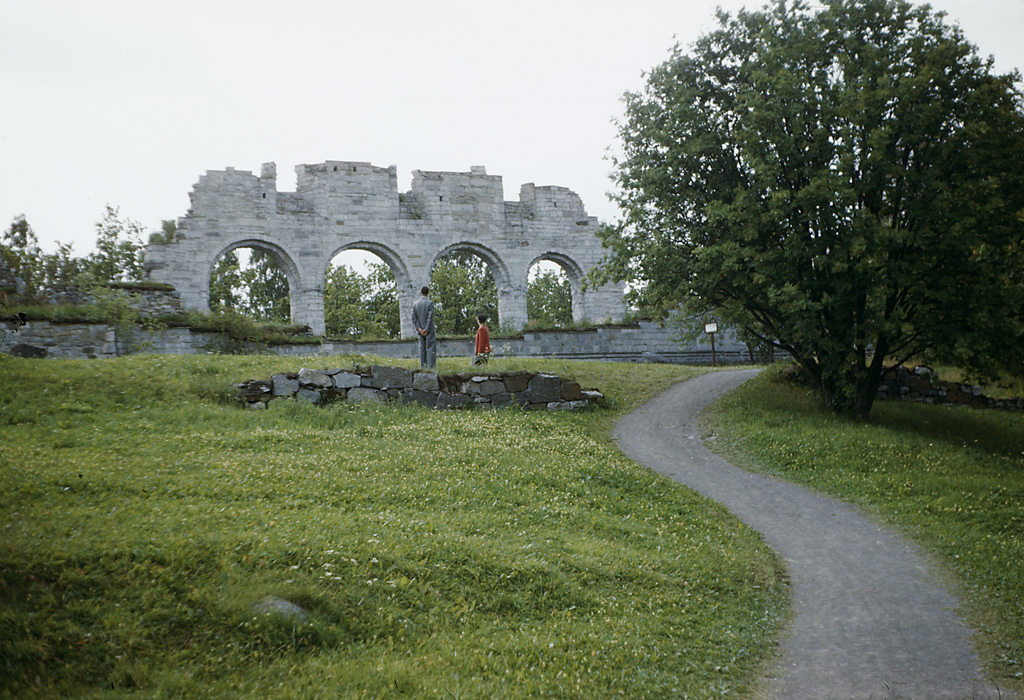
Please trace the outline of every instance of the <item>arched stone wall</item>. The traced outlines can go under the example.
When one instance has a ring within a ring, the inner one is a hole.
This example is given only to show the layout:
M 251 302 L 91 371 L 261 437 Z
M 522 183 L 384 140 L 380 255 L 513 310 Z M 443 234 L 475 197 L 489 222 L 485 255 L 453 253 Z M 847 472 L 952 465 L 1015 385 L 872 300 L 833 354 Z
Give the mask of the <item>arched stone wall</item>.
M 582 289 L 585 274 L 581 267 L 571 258 L 558 252 L 549 251 L 540 255 L 531 262 L 528 269 L 532 269 L 535 264 L 546 261 L 557 263 L 565 273 L 570 285 L 570 290 L 572 298 L 572 317 L 574 322 L 580 322 L 588 319 L 592 320 L 587 311 L 584 294 Z
M 341 251 L 358 248 L 374 253 L 393 269 L 398 289 L 402 336 L 412 337 L 411 308 L 421 286 L 428 283 L 433 264 L 448 252 L 467 249 L 487 262 L 497 283 L 499 314 L 503 326 L 522 328 L 527 321 L 526 300 L 528 269 L 538 260 L 552 260 L 566 268 L 572 287 L 574 320 L 617 321 L 624 315 L 621 286 L 610 285 L 584 291 L 580 280 L 603 258 L 595 217 L 588 216 L 578 195 L 563 187 L 522 185 L 518 202 L 504 201 L 501 176 L 488 175 L 483 167 L 474 167 L 468 172 L 414 172 L 410 191 L 398 193 L 396 167 L 383 168 L 364 162 L 328 161 L 320 164 L 296 166 L 296 192 L 278 192 L 275 163 L 264 164 L 260 176 L 239 170 L 207 171 L 192 188 L 190 209 L 178 222 L 174 241 L 148 245 L 145 265 L 149 278 L 175 286 L 186 309 L 208 309 L 210 273 L 217 258 L 230 249 L 247 246 L 268 248 L 280 259 L 290 281 L 292 322 L 308 325 L 317 335 L 324 332 L 323 282 L 332 258 Z

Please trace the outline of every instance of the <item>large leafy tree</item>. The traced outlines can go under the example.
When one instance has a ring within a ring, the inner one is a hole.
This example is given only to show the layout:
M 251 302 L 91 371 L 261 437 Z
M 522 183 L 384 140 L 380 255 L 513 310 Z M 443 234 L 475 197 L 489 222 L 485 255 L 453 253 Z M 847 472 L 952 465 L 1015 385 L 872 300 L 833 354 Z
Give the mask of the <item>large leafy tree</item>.
M 460 335 L 475 334 L 477 326 L 476 317 L 479 313 L 487 314 L 492 331 L 499 326 L 497 303 L 497 287 L 492 275 L 484 261 L 473 253 L 457 251 L 438 262 L 432 270 L 430 285 L 432 298 L 436 303 L 435 320 L 438 333 L 444 335 Z
M 603 275 L 633 281 L 635 302 L 665 311 L 682 303 L 688 310 L 712 314 L 791 354 L 815 384 L 825 404 L 841 413 L 867 418 L 885 362 L 937 356 L 980 371 L 995 372 L 1000 364 L 1020 364 L 1024 337 L 1024 159 L 1024 119 L 1017 75 L 999 75 L 943 16 L 899 0 L 821 0 L 822 4 L 777 2 L 757 12 L 719 15 L 719 27 L 653 70 L 642 93 L 627 95 L 616 173 L 624 219 L 603 234 L 611 250 Z

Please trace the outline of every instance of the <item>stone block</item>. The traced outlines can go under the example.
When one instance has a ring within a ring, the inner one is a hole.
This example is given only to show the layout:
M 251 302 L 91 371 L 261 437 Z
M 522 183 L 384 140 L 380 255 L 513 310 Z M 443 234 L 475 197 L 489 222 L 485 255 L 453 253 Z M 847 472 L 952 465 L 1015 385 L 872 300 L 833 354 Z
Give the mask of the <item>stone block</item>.
M 306 368 L 301 368 L 298 373 L 298 381 L 301 386 L 310 386 L 322 388 L 332 387 L 334 385 L 331 377 L 325 371 Z
M 438 375 L 433 372 L 426 372 L 420 371 L 414 373 L 412 388 L 416 390 L 431 392 L 437 392 L 439 389 Z
M 408 403 L 417 403 L 424 406 L 434 408 L 438 402 L 438 395 L 434 392 L 417 389 L 402 389 L 401 396 L 401 400 Z
M 349 390 L 348 395 L 348 401 L 353 403 L 368 402 L 372 402 L 385 403 L 387 396 L 386 394 L 374 388 L 368 387 L 354 387 Z
M 284 374 L 276 374 L 271 377 L 272 387 L 272 396 L 286 396 L 295 394 L 299 388 L 299 383 L 296 379 L 290 378 Z
M 401 368 L 375 365 L 371 367 L 372 387 L 384 389 L 387 388 L 404 389 L 413 387 L 413 379 L 414 371 Z
M 505 375 L 503 379 L 507 391 L 513 393 L 523 392 L 527 390 L 531 379 L 533 375 L 527 372 L 516 372 Z
M 311 389 L 301 388 L 296 393 L 296 397 L 300 400 L 315 404 L 321 403 L 321 395 L 319 391 Z
M 577 382 L 569 380 L 562 380 L 560 387 L 560 396 L 563 401 L 574 401 L 582 399 L 581 387 Z
M 515 405 L 514 394 L 507 392 L 503 392 L 501 393 L 497 393 L 490 397 L 491 405 L 495 408 L 505 408 Z
M 466 407 L 473 405 L 473 400 L 469 396 L 458 394 L 442 394 L 438 395 L 436 407 L 440 409 L 450 409 Z
M 561 379 L 556 375 L 538 374 L 531 379 L 525 393 L 526 397 L 531 404 L 536 403 L 541 403 L 545 404 L 561 400 Z
M 333 375 L 334 387 L 341 389 L 347 389 L 361 386 L 362 375 L 349 372 L 340 372 Z
M 10 354 L 17 357 L 41 359 L 46 357 L 48 353 L 45 348 L 24 343 L 19 343 L 11 347 Z
M 494 379 L 487 377 L 481 377 L 479 382 L 475 377 L 467 386 L 466 393 L 472 396 L 488 397 L 496 394 L 505 392 L 505 384 L 499 379 Z

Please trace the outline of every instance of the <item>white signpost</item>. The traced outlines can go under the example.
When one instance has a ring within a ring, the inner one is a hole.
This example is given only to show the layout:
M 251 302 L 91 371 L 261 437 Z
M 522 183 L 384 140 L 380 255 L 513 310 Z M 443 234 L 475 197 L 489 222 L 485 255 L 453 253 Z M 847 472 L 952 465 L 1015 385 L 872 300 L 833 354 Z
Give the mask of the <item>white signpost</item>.
M 713 366 L 717 366 L 717 361 L 715 347 L 715 334 L 718 330 L 717 323 L 713 322 L 705 323 L 705 332 L 711 336 Z

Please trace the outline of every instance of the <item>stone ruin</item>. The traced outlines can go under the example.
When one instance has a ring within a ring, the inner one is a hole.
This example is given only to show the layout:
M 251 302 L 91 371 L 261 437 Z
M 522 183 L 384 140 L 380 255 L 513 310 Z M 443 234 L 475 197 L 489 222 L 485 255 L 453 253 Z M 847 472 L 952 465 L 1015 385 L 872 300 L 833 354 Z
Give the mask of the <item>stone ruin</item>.
M 902 366 L 895 366 L 886 371 L 876 394 L 876 399 L 882 401 L 912 401 L 954 407 L 965 407 L 1013 412 L 1024 411 L 1024 397 L 1016 398 L 995 398 L 985 396 L 982 388 L 977 385 L 954 382 L 940 381 L 938 373 L 930 367 L 916 366 L 909 369 Z
M 366 368 L 336 369 L 320 369 L 302 368 L 296 373 L 279 373 L 266 380 L 250 380 L 237 384 L 238 399 L 251 408 L 263 409 L 276 400 L 301 400 L 316 404 L 324 404 L 336 401 L 385 403 L 391 401 L 419 404 L 431 408 L 447 409 L 462 408 L 502 408 L 515 406 L 527 410 L 574 410 L 584 408 L 604 398 L 599 391 L 582 389 L 577 382 L 554 375 L 524 371 L 497 373 L 480 372 L 440 375 L 435 372 L 374 365 Z
M 485 167 L 475 166 L 468 172 L 413 172 L 410 191 L 399 194 L 396 167 L 381 168 L 365 162 L 329 161 L 316 165 L 298 165 L 296 192 L 278 192 L 276 164 L 265 163 L 259 176 L 232 168 L 206 172 L 193 187 L 189 212 L 178 220 L 174 241 L 150 244 L 146 249 L 145 266 L 150 280 L 170 284 L 177 290 L 185 309 L 208 310 L 210 275 L 218 258 L 240 247 L 260 248 L 274 256 L 288 277 L 293 324 L 307 325 L 317 336 L 325 332 L 323 286 L 333 258 L 344 250 L 357 249 L 375 254 L 391 268 L 397 284 L 402 337 L 412 337 L 411 307 L 437 261 L 454 252 L 474 253 L 486 263 L 496 282 L 500 324 L 507 328 L 523 328 L 527 321 L 526 299 L 529 269 L 536 263 L 547 260 L 562 267 L 571 285 L 573 321 L 607 322 L 621 320 L 625 311 L 621 284 L 584 289 L 584 278 L 604 257 L 596 218 L 588 215 L 579 196 L 565 187 L 522 184 L 518 201 L 505 201 L 501 176 L 487 174 Z

